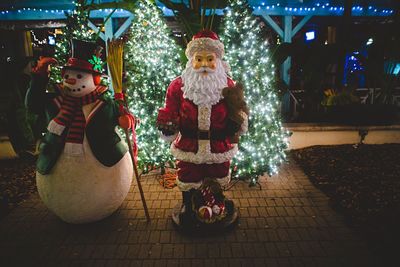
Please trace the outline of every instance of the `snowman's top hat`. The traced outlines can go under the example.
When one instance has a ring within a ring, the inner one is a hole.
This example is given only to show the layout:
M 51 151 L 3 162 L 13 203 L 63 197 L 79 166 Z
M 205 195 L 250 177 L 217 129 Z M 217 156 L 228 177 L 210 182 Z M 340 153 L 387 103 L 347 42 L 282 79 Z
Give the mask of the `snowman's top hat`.
M 103 49 L 102 47 L 93 42 L 89 42 L 75 39 L 70 40 L 71 51 L 71 55 L 63 69 L 74 69 L 96 74 L 103 74 L 103 63 L 101 59 L 101 53 Z

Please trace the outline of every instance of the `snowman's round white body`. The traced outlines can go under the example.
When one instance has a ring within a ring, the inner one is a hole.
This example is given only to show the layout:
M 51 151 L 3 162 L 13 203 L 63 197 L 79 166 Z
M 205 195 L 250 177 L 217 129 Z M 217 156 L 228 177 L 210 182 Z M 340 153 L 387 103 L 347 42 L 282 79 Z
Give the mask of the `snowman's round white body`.
M 94 222 L 102 219 L 110 215 L 117 210 L 127 195 L 132 181 L 133 171 L 132 161 L 128 151 L 114 166 L 109 167 L 105 166 L 98 161 L 93 154 L 87 141 L 85 135 L 81 149 L 81 153 L 71 153 L 71 146 L 76 144 L 65 143 L 64 153 L 63 151 L 49 174 L 43 175 L 37 172 L 36 177 L 37 186 L 40 197 L 48 208 L 63 220 L 67 222 L 76 224 Z M 76 89 L 76 96 L 80 97 L 91 91 L 95 86 L 93 83 L 92 75 L 68 69 L 65 73 L 74 78 L 79 73 L 81 78 L 75 80 L 73 87 L 64 81 L 64 88 L 81 88 L 80 92 Z M 93 108 L 93 103 L 83 106 L 83 112 L 86 119 Z

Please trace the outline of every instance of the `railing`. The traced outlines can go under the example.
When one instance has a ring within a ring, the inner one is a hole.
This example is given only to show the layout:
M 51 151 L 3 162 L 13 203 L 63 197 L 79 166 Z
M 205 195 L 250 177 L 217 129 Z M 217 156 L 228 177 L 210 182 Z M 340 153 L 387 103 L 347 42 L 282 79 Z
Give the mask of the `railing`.
M 298 115 L 298 111 L 299 107 L 303 104 L 302 101 L 301 95 L 304 94 L 304 90 L 289 90 L 290 104 L 292 108 L 293 106 L 292 113 L 293 117 L 297 117 Z
M 382 103 L 378 98 L 385 97 L 382 94 L 381 88 L 357 88 L 355 91 L 356 95 L 360 98 L 362 104 L 376 104 L 378 100 Z M 291 113 L 293 117 L 297 117 L 299 115 L 299 111 L 304 107 L 304 96 L 305 90 L 290 90 L 289 93 L 290 101 Z M 400 87 L 396 87 L 393 92 L 390 96 L 390 100 L 387 104 L 393 104 L 400 108 Z
M 357 88 L 356 90 L 357 94 L 360 98 L 362 104 L 372 104 L 376 103 L 377 99 L 381 97 L 382 95 L 381 88 Z M 400 87 L 396 87 L 393 91 L 392 95 L 390 96 L 391 98 L 390 104 L 393 104 L 397 106 L 400 106 Z

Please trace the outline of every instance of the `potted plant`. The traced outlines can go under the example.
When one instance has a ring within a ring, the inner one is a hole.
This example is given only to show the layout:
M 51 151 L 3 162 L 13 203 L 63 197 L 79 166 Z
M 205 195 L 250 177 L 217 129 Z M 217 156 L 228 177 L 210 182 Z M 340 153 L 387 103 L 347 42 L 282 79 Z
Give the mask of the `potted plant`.
M 373 104 L 361 104 L 359 98 L 353 93 L 355 92 L 345 89 L 340 91 L 331 89 L 328 89 L 323 92 L 325 96 L 321 104 L 324 106 L 325 112 L 325 117 L 327 121 L 335 123 L 355 125 L 375 125 L 390 124 L 395 119 L 396 109 L 394 105 L 380 104 L 379 103 Z

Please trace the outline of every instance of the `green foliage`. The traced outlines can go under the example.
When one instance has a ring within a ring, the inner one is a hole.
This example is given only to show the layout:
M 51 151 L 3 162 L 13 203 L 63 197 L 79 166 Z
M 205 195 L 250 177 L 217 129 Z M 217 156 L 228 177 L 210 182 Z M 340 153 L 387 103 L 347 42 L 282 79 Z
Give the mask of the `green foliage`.
M 89 0 L 84 7 L 85 12 L 86 11 L 104 9 L 123 9 L 127 10 L 133 13 L 137 5 L 136 4 L 136 3 L 141 0 L 117 0 L 114 2 L 107 2 L 101 1 L 103 2 L 97 1 L 96 1 L 100 3 L 94 3 L 95 1 L 93 0 L 89 2 L 88 4 Z M 151 2 L 155 2 L 155 0 L 151 0 Z
M 181 25 L 183 30 L 186 34 L 186 43 L 191 40 L 192 36 L 198 32 L 203 29 L 213 29 L 215 14 L 216 9 L 222 9 L 226 7 L 229 2 L 226 0 L 210 0 L 206 1 L 198 0 L 189 1 L 186 5 L 183 1 L 179 2 L 168 0 L 160 0 L 165 6 L 173 11 L 176 18 Z M 206 17 L 206 10 L 209 10 L 209 15 L 208 13 Z
M 239 153 L 233 161 L 234 170 L 236 170 L 235 176 L 241 178 L 250 178 L 252 184 L 256 183 L 260 175 L 267 173 L 270 175 L 277 173 L 279 166 L 286 156 L 284 151 L 287 147 L 289 134 L 282 127 L 278 110 L 279 108 L 279 103 L 276 89 L 272 87 L 274 74 L 274 66 L 271 61 L 268 49 L 267 42 L 262 38 L 263 34 L 256 18 L 251 15 L 251 10 L 247 2 L 238 0 L 233 0 L 230 4 L 228 11 L 223 22 L 223 32 L 221 37 L 225 45 L 226 59 L 231 66 L 233 79 L 244 84 L 245 96 L 250 110 L 249 125 L 249 132 L 245 135 L 241 137 Z
M 145 173 L 154 168 L 169 166 L 173 166 L 173 158 L 169 151 L 169 144 L 161 140 L 156 125 L 156 120 L 158 111 L 164 104 L 166 90 L 170 82 L 181 73 L 180 56 L 181 50 L 175 43 L 168 28 L 163 19 L 163 15 L 156 5 L 148 1 L 141 1 L 135 9 L 133 13 L 134 17 L 130 31 L 131 35 L 127 42 L 125 52 L 125 64 L 127 83 L 126 81 L 129 106 L 135 116 L 139 118 L 140 122 L 137 128 L 137 134 L 139 150 L 138 161 L 140 169 Z
M 8 79 L 4 80 L 3 88 L 1 96 L 3 101 L 4 101 L 1 112 L 3 116 L 0 117 L 2 125 L 4 125 L 14 150 L 20 156 L 24 154 L 28 151 L 34 151 L 36 139 L 40 136 L 40 125 L 36 115 L 30 114 L 24 104 L 24 99 L 29 83 L 29 76 L 21 72 L 28 62 L 29 60 L 25 59 L 20 62 L 13 62 L 8 63 L 4 74 Z
M 396 87 L 400 81 L 400 75 L 387 74 L 383 74 L 382 76 L 381 89 L 380 93 L 377 97 L 376 101 L 381 104 L 391 104 L 393 103 L 396 92 L 395 93 Z
M 355 104 L 360 102 L 360 99 L 351 92 L 352 91 L 346 90 L 339 91 L 335 90 L 329 89 L 324 91 L 325 97 L 321 104 L 324 106 L 331 106 L 344 105 Z
M 89 28 L 88 24 L 89 16 L 89 12 L 85 4 L 85 0 L 76 0 L 76 9 L 71 13 L 66 13 L 66 27 L 63 28 L 63 34 L 57 36 L 55 58 L 58 62 L 58 66 L 64 66 L 66 63 L 70 55 L 70 45 L 69 43 L 71 39 L 78 39 L 86 41 L 92 41 L 96 39 L 97 35 Z M 50 80 L 55 83 L 61 83 L 61 67 L 56 67 L 51 70 L 50 76 Z

